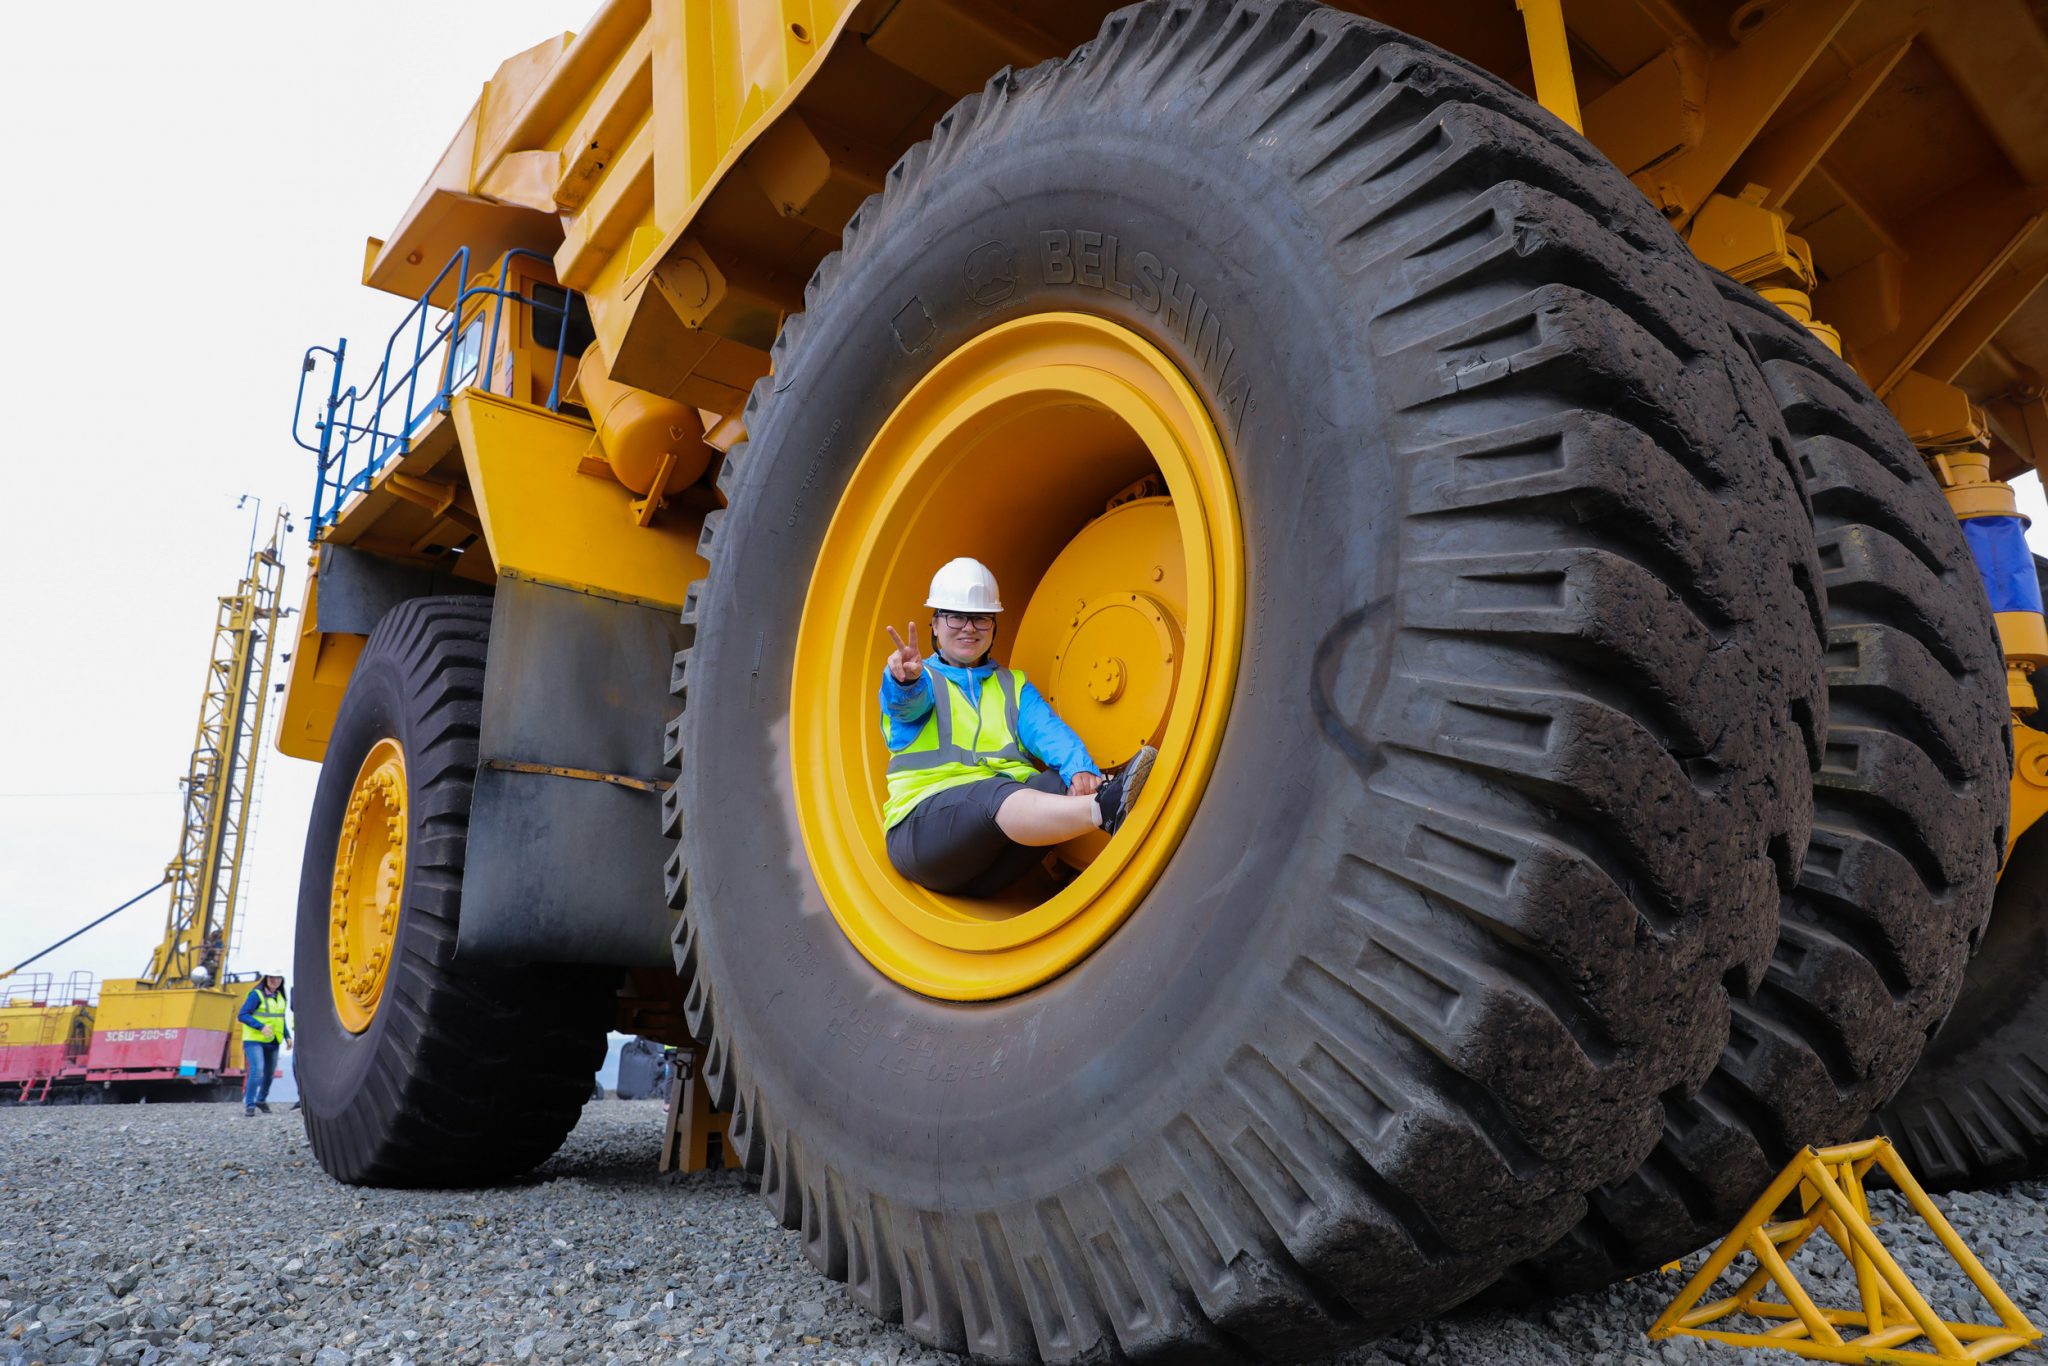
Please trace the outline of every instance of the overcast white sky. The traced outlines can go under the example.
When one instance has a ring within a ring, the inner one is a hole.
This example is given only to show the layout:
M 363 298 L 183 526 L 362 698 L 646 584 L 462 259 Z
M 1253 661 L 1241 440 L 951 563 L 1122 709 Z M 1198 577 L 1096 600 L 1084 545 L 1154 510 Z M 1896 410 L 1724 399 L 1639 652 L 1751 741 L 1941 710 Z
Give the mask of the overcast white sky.
M 376 351 L 405 305 L 359 285 L 364 239 L 393 227 L 499 60 L 586 20 L 596 0 L 491 0 L 483 2 L 220 3 L 199 7 L 128 0 L 112 4 L 37 6 L 12 15 L 0 55 L 0 123 L 17 131 L 0 212 L 0 366 L 11 396 L 0 409 L 0 726 L 0 971 L 154 882 L 177 850 L 179 791 L 195 728 L 217 597 L 231 590 L 245 560 L 250 514 L 233 506 L 241 493 L 308 508 L 312 460 L 286 435 L 303 347 L 343 336 Z M 251 851 L 238 968 L 290 970 L 291 920 L 315 768 L 266 747 L 263 804 Z M 29 969 L 130 977 L 144 969 L 169 903 L 162 892 Z M 286 601 L 299 602 L 304 542 L 291 557 Z
M 347 335 L 361 351 L 377 350 L 405 305 L 358 285 L 364 240 L 393 226 L 500 59 L 584 21 L 595 0 L 352 0 L 348 6 L 225 2 L 199 8 L 132 1 L 43 7 L 13 15 L 0 55 L 0 125 L 17 130 L 0 225 L 0 370 L 11 382 L 0 420 L 7 483 L 0 497 L 0 968 L 8 967 L 153 882 L 176 851 L 180 802 L 217 598 L 241 572 L 250 524 L 238 494 L 307 510 L 312 466 L 286 435 L 304 346 Z M 290 970 L 291 925 L 314 768 L 266 748 L 262 812 L 253 838 L 237 968 Z M 168 896 L 162 892 L 32 968 L 132 977 L 160 936 Z M 2048 513 L 2031 478 L 2021 494 L 2036 516 L 2035 547 L 2048 553 Z M 297 605 L 305 555 L 299 543 L 286 596 Z

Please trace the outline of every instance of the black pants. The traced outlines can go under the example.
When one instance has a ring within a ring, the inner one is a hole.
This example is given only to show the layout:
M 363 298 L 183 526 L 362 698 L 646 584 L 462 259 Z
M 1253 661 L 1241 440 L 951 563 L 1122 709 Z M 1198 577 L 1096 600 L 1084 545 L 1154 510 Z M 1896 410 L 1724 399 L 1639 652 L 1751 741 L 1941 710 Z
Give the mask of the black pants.
M 999 774 L 927 796 L 887 833 L 887 847 L 893 865 L 903 877 L 932 891 L 974 898 L 993 897 L 1005 890 L 1045 857 L 1047 848 L 1017 844 L 1000 830 L 995 813 L 1010 794 L 1023 787 L 1063 796 L 1067 790 L 1057 770 L 1046 770 L 1024 784 Z

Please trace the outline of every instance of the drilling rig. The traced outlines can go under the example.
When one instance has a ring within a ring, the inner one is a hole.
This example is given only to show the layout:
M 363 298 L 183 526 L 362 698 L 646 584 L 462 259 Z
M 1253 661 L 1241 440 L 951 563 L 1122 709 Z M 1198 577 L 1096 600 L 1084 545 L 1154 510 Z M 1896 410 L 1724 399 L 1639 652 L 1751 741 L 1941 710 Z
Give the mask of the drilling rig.
M 238 1085 L 244 1065 L 233 1018 L 251 975 L 228 971 L 247 846 L 256 806 L 258 748 L 265 716 L 283 576 L 282 540 L 290 531 L 289 513 L 278 512 L 268 542 L 250 549 L 247 566 L 233 593 L 217 599 L 216 621 L 194 744 L 185 778 L 179 847 L 158 885 L 172 890 L 163 932 L 143 975 L 101 982 L 95 1004 L 89 979 L 73 972 L 60 989 L 46 974 L 33 975 L 0 996 L 0 1085 L 15 1083 L 21 1100 L 37 1100 L 72 1091 L 105 1099 L 157 1099 Z

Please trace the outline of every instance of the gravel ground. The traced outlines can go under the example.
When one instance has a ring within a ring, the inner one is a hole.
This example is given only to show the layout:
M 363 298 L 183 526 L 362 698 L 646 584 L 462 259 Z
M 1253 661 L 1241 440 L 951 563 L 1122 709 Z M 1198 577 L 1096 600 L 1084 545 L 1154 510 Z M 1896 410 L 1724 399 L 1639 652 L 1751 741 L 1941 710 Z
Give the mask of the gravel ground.
M 954 1361 L 869 1318 L 804 1262 L 795 1235 L 775 1227 L 743 1178 L 727 1174 L 661 1177 L 653 1171 L 662 1111 L 650 1101 L 592 1104 L 562 1152 L 528 1184 L 464 1192 L 362 1191 L 333 1183 L 319 1169 L 291 1112 L 246 1121 L 232 1105 L 0 1110 L 0 1363 L 307 1362 L 323 1366 L 460 1363 L 831 1362 L 880 1366 Z M 1643 1331 L 1682 1282 L 1674 1275 L 1642 1279 L 1530 1313 L 1473 1312 L 1416 1327 L 1335 1359 L 1347 1366 L 1679 1362 L 1783 1362 L 1791 1359 L 1685 1341 L 1649 1344 Z M 1954 1223 L 2035 1322 L 2048 1325 L 2048 1181 L 1940 1199 Z M 1902 1256 L 1940 1307 L 1968 1289 L 1931 1239 L 1906 1243 Z M 1822 1300 L 1850 1304 L 1845 1282 Z

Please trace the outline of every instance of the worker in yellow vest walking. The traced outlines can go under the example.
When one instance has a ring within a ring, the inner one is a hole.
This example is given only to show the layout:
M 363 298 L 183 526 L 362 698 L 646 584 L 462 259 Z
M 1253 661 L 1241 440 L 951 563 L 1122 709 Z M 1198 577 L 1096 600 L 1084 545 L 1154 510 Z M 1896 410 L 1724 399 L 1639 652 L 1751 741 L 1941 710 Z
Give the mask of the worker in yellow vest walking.
M 890 751 L 883 816 L 891 862 L 904 878 L 934 891 L 972 897 L 996 896 L 1042 859 L 1046 849 L 1095 828 L 1114 835 L 1139 795 L 1157 752 L 1145 745 L 1116 776 L 1105 779 L 1082 741 L 1021 672 L 1004 668 L 991 658 L 1001 600 L 993 574 L 977 560 L 958 557 L 937 570 L 927 596 L 936 653 L 923 656 L 916 624 L 908 625 L 909 640 L 885 627 L 895 647 L 886 663 L 880 696 L 884 739 Z
M 242 1044 L 246 1071 L 244 1100 L 246 1117 L 252 1117 L 259 1111 L 270 1113 L 267 1097 L 276 1071 L 280 1045 L 287 1049 L 291 1047 L 285 980 L 281 974 L 266 974 L 245 999 L 238 1014 L 238 1020 L 242 1027 Z

